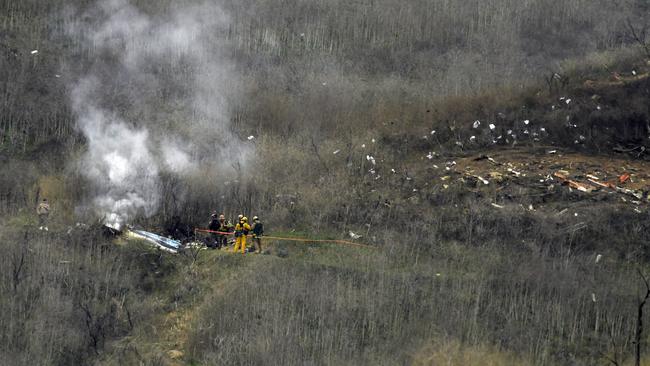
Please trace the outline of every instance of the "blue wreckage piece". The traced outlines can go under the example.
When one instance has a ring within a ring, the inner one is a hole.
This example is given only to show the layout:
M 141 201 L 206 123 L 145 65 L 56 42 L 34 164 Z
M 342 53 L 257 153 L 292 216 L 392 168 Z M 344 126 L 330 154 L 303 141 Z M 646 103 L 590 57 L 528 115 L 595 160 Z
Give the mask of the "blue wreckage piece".
M 178 253 L 182 249 L 182 245 L 180 241 L 168 238 L 149 232 L 141 230 L 131 230 L 130 232 L 131 236 L 141 239 L 153 244 L 160 249 L 174 253 Z

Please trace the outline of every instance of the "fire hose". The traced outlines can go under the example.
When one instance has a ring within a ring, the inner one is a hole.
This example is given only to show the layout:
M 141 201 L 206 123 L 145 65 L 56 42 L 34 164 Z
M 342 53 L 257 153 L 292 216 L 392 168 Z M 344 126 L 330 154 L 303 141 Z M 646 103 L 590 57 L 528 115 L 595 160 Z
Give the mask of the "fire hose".
M 371 245 L 353 242 L 344 240 L 330 239 L 319 239 L 297 238 L 288 237 L 268 236 L 264 235 L 263 238 L 268 239 L 299 242 L 325 242 L 338 244 L 370 248 L 372 249 L 376 249 L 376 247 Z M 195 228 L 194 230 L 195 232 L 219 234 L 220 235 L 234 235 L 234 232 L 224 232 L 205 229 L 201 229 Z M 254 237 L 250 233 L 247 237 Z

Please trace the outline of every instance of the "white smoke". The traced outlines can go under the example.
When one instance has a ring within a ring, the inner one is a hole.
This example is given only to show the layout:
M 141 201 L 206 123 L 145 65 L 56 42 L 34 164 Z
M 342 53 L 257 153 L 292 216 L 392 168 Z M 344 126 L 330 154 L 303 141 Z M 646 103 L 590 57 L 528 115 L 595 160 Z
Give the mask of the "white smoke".
M 87 151 L 80 163 L 81 172 L 94 186 L 91 207 L 104 218 L 106 224 L 118 229 L 138 215 L 149 217 L 157 212 L 161 201 L 160 174 L 164 172 L 182 175 L 191 173 L 207 162 L 233 159 L 244 164 L 250 147 L 242 147 L 229 131 L 228 100 L 236 97 L 236 80 L 232 65 L 223 55 L 225 45 L 221 36 L 227 24 L 227 17 L 221 9 L 212 3 L 175 9 L 155 16 L 145 14 L 125 0 L 104 0 L 83 11 L 83 19 L 69 29 L 73 36 L 84 40 L 84 51 L 92 54 L 93 64 L 85 71 L 72 88 L 71 101 L 78 120 L 78 127 L 87 140 Z

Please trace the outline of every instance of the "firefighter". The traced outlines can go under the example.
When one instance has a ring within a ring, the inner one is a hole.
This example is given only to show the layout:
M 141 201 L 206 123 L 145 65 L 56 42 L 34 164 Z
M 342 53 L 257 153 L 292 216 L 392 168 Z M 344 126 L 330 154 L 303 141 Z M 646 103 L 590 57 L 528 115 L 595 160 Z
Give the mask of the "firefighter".
M 220 238 L 220 234 L 216 233 L 220 229 L 220 225 L 217 213 L 213 212 L 211 215 L 210 220 L 208 227 L 209 230 L 214 232 L 211 232 L 210 235 L 211 240 L 208 242 L 207 246 L 210 248 L 219 248 L 221 240 Z
M 261 238 L 264 233 L 264 229 L 263 224 L 257 216 L 253 216 L 253 224 L 251 229 L 252 233 L 253 240 L 254 246 L 256 249 L 255 253 L 261 254 L 262 252 L 262 243 Z
M 231 233 L 233 229 L 233 225 L 227 220 L 226 219 L 224 214 L 219 215 L 219 226 L 217 230 L 218 231 L 220 232 L 218 239 L 218 243 L 219 247 L 226 247 L 228 244 L 228 235 L 230 235 L 225 233 Z
M 50 206 L 47 199 L 45 197 L 40 204 L 38 206 L 36 210 L 38 216 L 39 222 L 39 230 L 43 230 L 48 231 L 48 221 L 50 210 Z
M 235 234 L 235 243 L 234 252 L 241 250 L 241 254 L 245 254 L 246 248 L 246 237 L 251 229 L 248 221 L 247 217 L 242 215 L 242 217 L 236 226 L 234 230 Z

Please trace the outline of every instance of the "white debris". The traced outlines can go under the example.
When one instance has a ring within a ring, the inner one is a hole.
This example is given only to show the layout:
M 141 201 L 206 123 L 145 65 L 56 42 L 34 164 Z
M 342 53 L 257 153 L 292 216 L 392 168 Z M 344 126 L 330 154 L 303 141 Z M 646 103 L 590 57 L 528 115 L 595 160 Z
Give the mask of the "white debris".
M 469 140 L 472 142 L 474 142 L 476 140 L 476 136 L 471 136 Z
M 632 70 L 632 74 L 636 76 L 636 74 L 637 74 L 635 70 Z
M 595 293 L 593 293 L 591 294 L 592 300 L 594 303 L 598 300 L 596 300 L 596 296 Z
M 440 277 L 441 275 L 441 273 L 436 273 L 436 275 L 435 273 L 436 277 Z
M 570 104 L 571 100 L 572 99 L 568 99 L 565 101 L 567 105 Z
M 493 130 L 497 127 L 493 124 L 489 124 L 489 129 L 491 130 Z
M 56 77 L 54 78 L 59 78 L 62 76 L 58 74 L 53 75 Z
M 31 53 L 33 55 L 38 54 L 39 51 L 37 50 L 32 50 Z
M 375 158 L 369 155 L 366 156 L 367 161 L 370 161 L 374 166 L 376 163 Z
M 443 184 L 443 187 L 445 190 L 449 188 L 449 185 L 445 184 Z
M 250 137 L 249 135 L 247 139 L 249 140 L 249 141 L 254 139 L 256 138 L 252 135 L 250 135 Z
M 555 154 L 557 153 L 557 150 L 550 150 L 546 153 L 548 154 L 552 154 L 550 155 Z
M 485 185 L 489 185 L 489 181 L 485 179 L 480 176 L 477 176 L 477 179 L 480 181 Z
M 433 130 L 429 133 L 432 135 L 434 135 L 436 132 L 436 130 Z
M 362 144 L 361 147 L 364 148 L 367 146 L 364 144 Z
M 543 127 L 541 127 L 540 130 L 540 132 L 546 132 L 546 129 Z
M 433 164 L 433 166 L 435 169 L 439 169 L 439 166 L 435 164 Z
M 521 175 L 521 172 L 515 171 L 514 169 L 510 168 L 508 168 L 507 171 L 512 174 L 518 177 L 519 176 Z
M 355 240 L 358 239 L 362 238 L 362 235 L 355 234 L 354 232 L 350 231 L 349 230 L 349 234 L 351 238 Z
M 391 169 L 391 172 L 395 174 L 396 172 L 396 170 L 395 169 Z
M 370 169 L 369 172 L 370 174 L 374 175 L 376 173 L 374 169 Z
M 601 110 L 601 106 L 599 104 L 596 108 L 597 110 Z
M 507 133 L 509 135 L 511 135 L 513 131 L 512 130 L 508 130 Z
M 433 159 L 434 156 L 430 151 L 428 155 L 425 156 L 430 160 Z
M 455 144 L 460 147 L 464 146 L 463 145 L 462 142 L 458 141 L 456 141 Z
M 574 216 L 577 217 L 580 215 L 578 213 L 574 213 Z
M 339 149 L 335 150 L 333 153 L 334 155 L 338 154 L 341 150 Z
M 528 206 L 528 210 L 530 211 L 534 211 L 534 207 L 533 204 L 531 204 Z
M 602 255 L 600 254 L 599 253 L 596 257 L 595 263 L 599 263 L 602 258 Z
M 327 84 L 327 82 L 323 82 L 322 85 L 322 86 L 326 86 Z
M 376 141 L 374 138 L 372 139 L 371 140 L 372 143 L 376 143 Z
M 530 122 L 530 120 L 525 120 L 522 122 L 526 125 L 528 125 Z
M 502 209 L 506 207 L 505 206 L 499 205 L 495 203 L 491 203 L 492 206 L 496 208 Z
M 579 138 L 581 141 L 585 141 L 586 139 L 586 137 L 582 135 L 580 135 Z
M 478 128 L 481 124 L 482 123 L 478 120 L 476 120 L 475 122 L 474 120 L 473 127 L 474 129 Z

